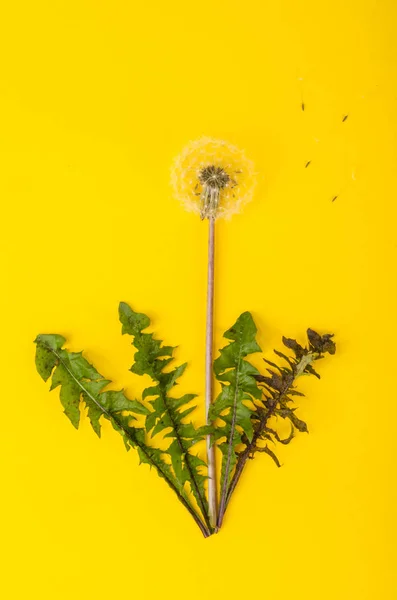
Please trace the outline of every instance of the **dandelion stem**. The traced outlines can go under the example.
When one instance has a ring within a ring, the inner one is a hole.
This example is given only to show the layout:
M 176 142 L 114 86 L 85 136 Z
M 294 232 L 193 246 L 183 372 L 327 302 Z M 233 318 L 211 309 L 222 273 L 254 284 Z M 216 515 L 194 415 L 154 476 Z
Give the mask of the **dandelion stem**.
M 206 339 L 205 375 L 206 379 L 205 404 L 207 424 L 210 425 L 209 411 L 212 403 L 213 383 L 212 365 L 213 359 L 213 329 L 214 307 L 214 268 L 215 246 L 215 216 L 210 214 L 208 218 L 209 226 L 208 249 L 208 268 L 207 291 Z M 217 517 L 216 478 L 215 453 L 215 445 L 212 445 L 212 439 L 210 434 L 206 437 L 208 469 L 208 489 L 209 517 L 211 525 L 215 528 Z

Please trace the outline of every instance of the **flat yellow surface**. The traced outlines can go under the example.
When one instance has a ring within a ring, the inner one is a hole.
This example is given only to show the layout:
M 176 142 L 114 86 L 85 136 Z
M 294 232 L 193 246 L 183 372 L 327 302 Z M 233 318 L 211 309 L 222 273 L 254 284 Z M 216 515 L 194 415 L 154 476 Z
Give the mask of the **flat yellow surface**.
M 144 2 L 77 0 L 3 3 L 0 27 L 0 155 L 2 279 L 1 519 L 2 547 L 0 587 L 4 600 L 137 598 L 152 599 L 264 598 L 318 600 L 391 600 L 397 598 L 396 568 L 396 304 L 397 16 L 394 0 L 315 0 L 264 2 L 257 0 Z M 216 345 L 241 311 L 251 309 L 260 330 L 259 340 L 268 358 L 284 334 L 303 340 L 306 327 L 335 332 L 339 353 L 319 366 L 323 380 L 304 380 L 300 415 L 309 423 L 310 435 L 301 435 L 279 453 L 284 466 L 278 470 L 265 455 L 249 463 L 220 534 L 206 541 L 163 481 L 124 450 L 118 435 L 108 426 L 99 441 L 84 418 L 79 432 L 64 417 L 57 395 L 35 373 L 33 340 L 37 333 L 58 332 L 66 336 L 71 350 L 83 349 L 102 373 L 136 397 L 147 384 L 127 371 L 133 360 L 129 339 L 121 337 L 116 308 L 120 299 L 149 314 L 159 336 L 178 347 L 178 359 L 190 362 L 180 391 L 197 391 L 203 403 L 206 252 L 206 225 L 174 201 L 169 184 L 169 165 L 187 142 L 204 134 L 223 138 L 244 148 L 257 165 L 259 184 L 254 201 L 229 222 L 218 223 Z

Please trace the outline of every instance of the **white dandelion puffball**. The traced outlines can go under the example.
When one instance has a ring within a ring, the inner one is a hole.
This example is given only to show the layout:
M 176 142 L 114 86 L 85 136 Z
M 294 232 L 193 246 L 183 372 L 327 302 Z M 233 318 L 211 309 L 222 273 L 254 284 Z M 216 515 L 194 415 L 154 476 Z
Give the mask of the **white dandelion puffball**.
M 188 211 L 200 214 L 201 218 L 227 218 L 239 212 L 243 206 L 252 199 L 256 181 L 253 162 L 247 158 L 245 152 L 225 141 L 207 137 L 203 137 L 189 143 L 175 160 L 171 174 L 171 181 L 176 197 Z

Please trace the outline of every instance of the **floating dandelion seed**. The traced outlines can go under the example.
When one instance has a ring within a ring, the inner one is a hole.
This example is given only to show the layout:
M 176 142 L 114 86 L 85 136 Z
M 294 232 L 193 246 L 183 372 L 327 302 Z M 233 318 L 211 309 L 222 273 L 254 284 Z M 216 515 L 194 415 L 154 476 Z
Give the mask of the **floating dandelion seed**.
M 189 143 L 183 151 L 176 159 L 173 166 L 171 180 L 175 195 L 187 210 L 200 214 L 202 220 L 211 216 L 217 218 L 228 218 L 232 215 L 238 213 L 244 205 L 252 199 L 255 183 L 255 175 L 253 163 L 245 155 L 243 151 L 225 141 L 206 137 L 204 137 Z
M 337 199 L 338 199 L 341 194 L 353 183 L 356 181 L 356 173 L 354 169 L 353 169 L 351 173 L 351 181 L 348 181 L 343 187 L 337 195 L 333 196 L 331 202 L 333 202 Z
M 304 113 L 306 107 L 305 100 L 304 102 L 303 87 L 303 81 L 304 81 L 303 77 L 298 77 L 299 85 L 300 89 L 301 101 L 301 109 Z
M 209 411 L 212 403 L 213 389 L 213 326 L 214 304 L 215 230 L 215 219 L 220 218 L 227 218 L 240 211 L 241 207 L 252 199 L 255 183 L 255 176 L 253 164 L 245 155 L 243 151 L 225 141 L 204 137 L 198 140 L 190 142 L 174 162 L 171 180 L 175 195 L 188 210 L 199 214 L 202 220 L 207 219 L 209 224 L 206 328 L 205 385 L 205 402 L 207 423 L 210 425 Z M 207 435 L 208 493 L 209 515 L 211 524 L 217 531 L 217 513 L 215 447 L 211 435 Z M 225 501 L 222 494 L 221 509 Z

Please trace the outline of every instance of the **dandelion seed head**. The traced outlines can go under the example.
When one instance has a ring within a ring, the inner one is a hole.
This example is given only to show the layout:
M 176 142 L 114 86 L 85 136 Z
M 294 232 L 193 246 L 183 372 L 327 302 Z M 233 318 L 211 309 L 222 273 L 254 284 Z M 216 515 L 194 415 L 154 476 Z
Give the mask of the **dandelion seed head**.
M 200 214 L 202 219 L 210 217 L 223 218 L 229 218 L 240 211 L 243 206 L 252 199 L 256 181 L 253 162 L 248 159 L 243 151 L 225 141 L 207 137 L 203 137 L 189 143 L 182 152 L 175 160 L 171 172 L 171 181 L 175 196 L 188 211 Z

